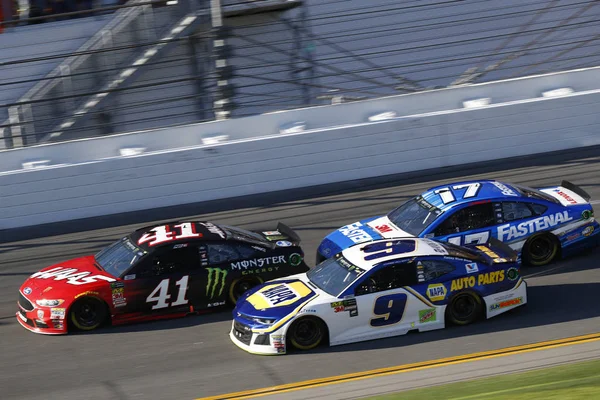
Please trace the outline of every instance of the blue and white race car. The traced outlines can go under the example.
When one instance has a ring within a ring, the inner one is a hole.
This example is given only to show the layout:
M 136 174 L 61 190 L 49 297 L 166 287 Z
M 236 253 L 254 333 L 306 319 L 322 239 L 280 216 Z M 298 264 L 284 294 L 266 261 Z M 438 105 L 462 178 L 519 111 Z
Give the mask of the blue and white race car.
M 234 344 L 248 352 L 267 355 L 284 354 L 291 347 L 301 350 L 310 350 L 321 344 L 336 345 L 402 335 L 412 331 L 427 331 L 444 328 L 449 324 L 466 325 L 482 318 L 491 318 L 527 303 L 527 284 L 521 277 L 517 253 L 504 243 L 494 239 L 482 244 L 462 246 L 421 238 L 395 238 L 378 240 L 352 246 L 324 261 L 308 272 L 268 281 L 244 293 L 234 308 L 230 337 Z
M 486 242 L 490 237 L 504 242 L 519 253 L 525 265 L 544 266 L 557 257 L 566 257 L 585 248 L 597 245 L 600 231 L 598 222 L 595 220 L 589 194 L 579 187 L 567 181 L 562 181 L 561 186 L 538 189 L 492 180 L 458 182 L 432 188 L 410 200 L 385 215 L 368 218 L 342 227 L 326 236 L 319 246 L 317 252 L 317 263 L 354 244 L 381 238 L 414 236 L 449 242 L 458 245 Z

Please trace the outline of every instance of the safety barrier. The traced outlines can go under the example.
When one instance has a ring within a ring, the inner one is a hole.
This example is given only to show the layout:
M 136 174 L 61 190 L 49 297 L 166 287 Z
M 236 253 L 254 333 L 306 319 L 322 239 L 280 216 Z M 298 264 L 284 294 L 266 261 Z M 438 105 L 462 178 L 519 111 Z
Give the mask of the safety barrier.
M 0 173 L 2 215 L 0 225 L 2 229 L 233 197 L 461 164 L 470 163 L 600 144 L 597 121 L 597 110 L 600 103 L 600 90 L 571 91 L 577 80 L 554 76 L 554 84 L 545 83 L 546 95 L 498 103 L 488 94 L 499 91 L 498 85 L 510 85 L 516 82 L 498 82 L 495 87 L 483 85 L 325 107 L 177 128 L 169 132 L 149 132 L 1 152 L 2 165 L 6 166 L 6 156 L 12 157 L 11 164 L 31 162 L 23 169 Z M 463 108 L 416 114 L 364 122 L 372 112 L 401 111 L 389 108 L 393 101 L 423 105 L 427 101 L 451 95 L 456 103 L 462 96 Z M 290 133 L 272 132 L 278 123 L 295 121 L 298 114 L 306 117 L 308 129 L 315 121 L 333 124 L 340 113 L 346 115 L 352 124 L 304 130 L 302 124 L 291 127 Z M 218 136 L 235 131 L 225 142 L 201 136 L 211 133 Z M 36 168 L 36 162 L 44 164 L 40 157 L 54 158 L 54 165 Z M 115 155 L 118 148 L 127 144 L 134 148 L 124 156 Z M 517 82 L 520 88 L 531 89 L 533 80 Z M 178 149 L 161 149 L 167 140 Z M 92 159 L 97 152 L 109 157 Z M 574 72 L 588 75 L 599 70 Z M 556 83 L 570 83 L 569 87 L 562 87 Z M 250 137 L 257 132 L 264 135 Z M 515 91 L 515 97 L 524 96 Z

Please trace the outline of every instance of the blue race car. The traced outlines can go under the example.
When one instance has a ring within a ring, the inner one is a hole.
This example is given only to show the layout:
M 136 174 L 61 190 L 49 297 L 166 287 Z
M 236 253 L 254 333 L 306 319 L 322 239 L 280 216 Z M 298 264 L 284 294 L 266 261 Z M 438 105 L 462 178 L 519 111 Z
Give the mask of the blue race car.
M 600 227 L 594 216 L 589 194 L 579 187 L 567 181 L 562 181 L 560 186 L 537 189 L 491 180 L 458 182 L 432 188 L 408 201 L 385 215 L 368 218 L 342 227 L 326 236 L 319 246 L 317 252 L 317 264 L 354 244 L 383 238 L 400 237 L 417 237 L 430 238 L 463 246 L 474 243 L 486 243 L 491 237 L 502 241 L 518 252 L 524 265 L 545 266 L 558 256 L 566 257 L 581 250 L 598 244 Z

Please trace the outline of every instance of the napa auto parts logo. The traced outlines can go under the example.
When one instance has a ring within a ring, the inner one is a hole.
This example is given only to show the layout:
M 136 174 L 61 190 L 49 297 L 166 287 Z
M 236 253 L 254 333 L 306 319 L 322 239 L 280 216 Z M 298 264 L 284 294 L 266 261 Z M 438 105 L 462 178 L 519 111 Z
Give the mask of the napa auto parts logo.
M 502 241 L 516 239 L 538 231 L 548 229 L 564 223 L 573 220 L 573 217 L 569 216 L 568 210 L 555 214 L 541 217 L 514 225 L 508 224 L 498 226 L 498 238 Z
M 49 270 L 37 272 L 30 276 L 30 278 L 43 279 L 48 279 L 53 278 L 55 281 L 66 280 L 66 283 L 74 285 L 81 285 L 98 282 L 98 280 L 102 280 L 110 282 L 116 281 L 115 279 L 100 275 L 91 275 L 91 272 L 78 272 L 78 270 L 73 268 L 56 267 Z

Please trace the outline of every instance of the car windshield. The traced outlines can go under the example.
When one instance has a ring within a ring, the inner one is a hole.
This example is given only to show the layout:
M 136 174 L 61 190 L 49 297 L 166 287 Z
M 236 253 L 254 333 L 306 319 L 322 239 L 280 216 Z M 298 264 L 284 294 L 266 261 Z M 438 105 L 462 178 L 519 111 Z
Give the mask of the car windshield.
M 342 291 L 356 280 L 360 276 L 366 271 L 359 268 L 342 257 L 328 259 L 319 264 L 314 268 L 307 272 L 307 277 L 311 282 L 322 290 L 331 295 L 337 297 Z
M 103 249 L 95 255 L 96 262 L 108 273 L 116 277 L 119 277 L 143 256 L 147 253 L 147 252 L 134 245 L 128 238 L 122 238 L 122 239 Z
M 391 211 L 387 216 L 393 224 L 397 226 L 400 229 L 416 237 L 435 220 L 442 212 L 419 196 L 410 200 L 399 207 Z
M 531 198 L 537 199 L 544 200 L 558 204 L 561 203 L 557 199 L 547 194 L 536 189 L 524 186 L 512 184 L 522 195 Z

